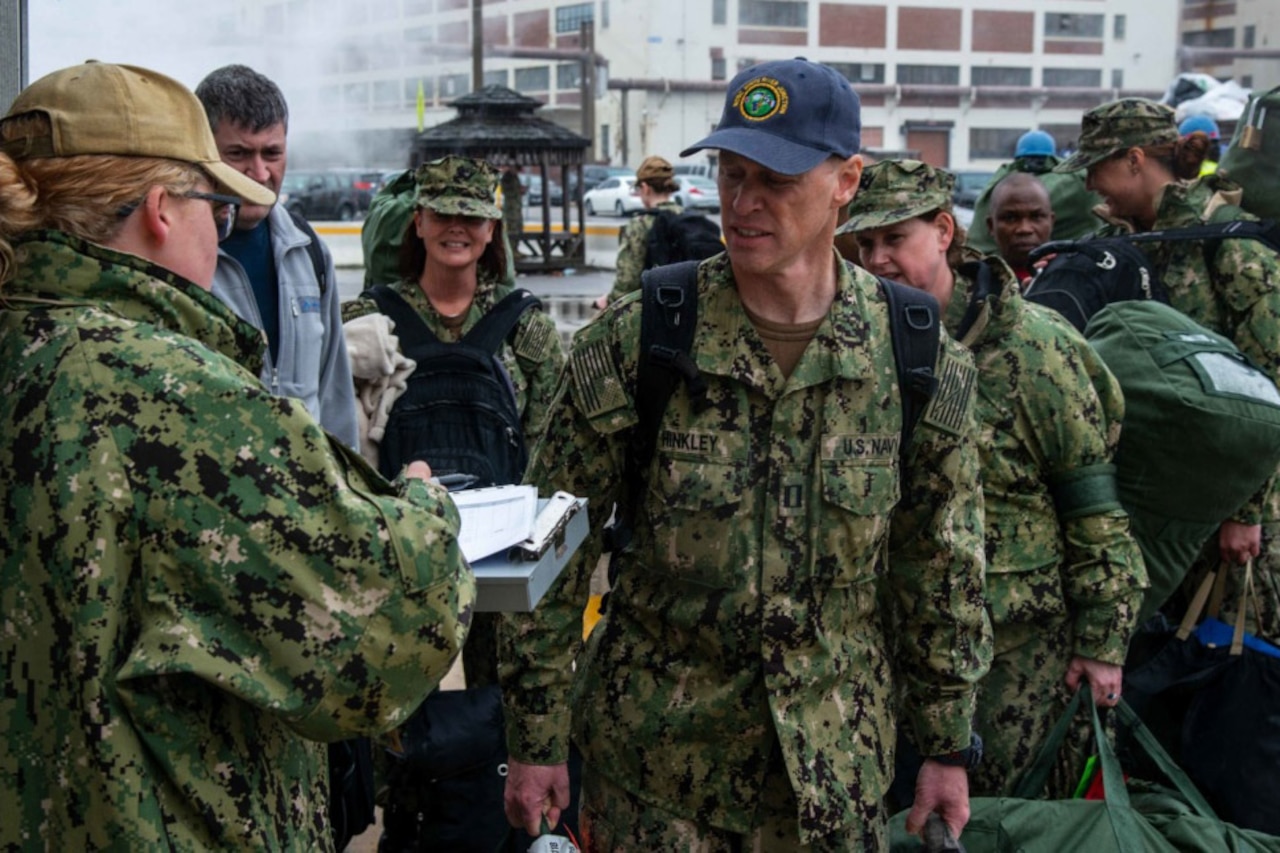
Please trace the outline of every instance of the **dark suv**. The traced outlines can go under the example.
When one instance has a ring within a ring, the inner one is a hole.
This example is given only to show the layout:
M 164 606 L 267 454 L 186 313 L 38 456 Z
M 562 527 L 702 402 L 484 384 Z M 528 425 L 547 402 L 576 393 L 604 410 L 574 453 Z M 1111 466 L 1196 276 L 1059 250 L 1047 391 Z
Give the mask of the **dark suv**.
M 360 178 L 363 173 L 347 170 L 327 171 L 299 171 L 286 173 L 278 200 L 288 210 L 299 214 L 310 220 L 334 220 L 349 221 L 363 215 L 367 210 L 372 194 L 369 183 Z

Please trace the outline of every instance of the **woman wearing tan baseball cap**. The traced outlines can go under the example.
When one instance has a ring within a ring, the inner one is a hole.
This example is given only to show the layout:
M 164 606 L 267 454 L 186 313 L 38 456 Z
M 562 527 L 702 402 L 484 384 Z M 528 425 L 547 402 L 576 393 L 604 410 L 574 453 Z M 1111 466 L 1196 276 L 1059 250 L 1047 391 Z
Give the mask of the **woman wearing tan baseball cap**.
M 390 484 L 323 431 L 300 401 L 272 395 L 259 381 L 264 338 L 210 293 L 219 235 L 229 233 L 240 200 L 270 204 L 273 193 L 221 163 L 201 103 L 177 82 L 145 69 L 91 62 L 51 74 L 24 90 L 0 124 L 0 563 L 0 653 L 7 689 L 0 691 L 0 849 L 329 850 L 325 743 L 380 732 L 406 719 L 445 673 L 463 645 L 475 584 L 457 546 L 458 513 L 425 464 L 416 462 Z

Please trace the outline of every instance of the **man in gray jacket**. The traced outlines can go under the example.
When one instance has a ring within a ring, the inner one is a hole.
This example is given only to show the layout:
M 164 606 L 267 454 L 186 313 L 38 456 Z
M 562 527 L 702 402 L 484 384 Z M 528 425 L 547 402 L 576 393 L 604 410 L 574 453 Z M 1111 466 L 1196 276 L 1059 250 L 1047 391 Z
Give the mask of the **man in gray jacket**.
M 308 224 L 279 205 L 244 205 L 239 209 L 233 233 L 220 243 L 212 292 L 244 320 L 264 331 L 268 342 L 260 378 L 273 394 L 298 399 L 331 435 L 354 450 L 359 448 L 355 393 L 342 324 L 338 289 L 331 254 Z M 211 72 L 194 91 L 206 111 L 221 160 L 280 195 L 286 165 L 287 104 L 276 83 L 244 65 L 229 65 Z M 364 738 L 329 744 L 330 819 L 335 849 L 341 850 L 373 821 L 373 775 L 370 739 Z
M 299 399 L 326 429 L 348 447 L 359 448 L 354 391 L 340 315 L 340 301 L 331 254 L 307 224 L 277 204 L 270 206 L 246 205 L 239 210 L 234 233 L 220 244 L 213 292 L 242 318 L 264 331 L 269 342 L 261 379 L 273 393 Z M 276 83 L 244 65 L 229 65 L 211 72 L 195 90 L 205 108 L 222 160 L 279 194 L 286 167 L 287 104 Z M 323 280 L 317 280 L 318 265 L 313 260 L 313 240 L 323 259 Z

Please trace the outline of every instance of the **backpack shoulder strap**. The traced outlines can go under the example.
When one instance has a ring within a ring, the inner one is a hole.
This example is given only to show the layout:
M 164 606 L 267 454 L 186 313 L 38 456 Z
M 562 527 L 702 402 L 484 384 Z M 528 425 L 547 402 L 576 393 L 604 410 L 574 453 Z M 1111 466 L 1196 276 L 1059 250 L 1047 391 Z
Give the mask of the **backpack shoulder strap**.
M 412 357 L 410 350 L 424 344 L 438 343 L 439 339 L 430 329 L 411 305 L 388 285 L 382 284 L 366 289 L 361 297 L 373 299 L 380 311 L 391 319 L 395 325 L 395 333 L 401 342 L 401 349 L 407 356 Z
M 1280 226 L 1271 221 L 1232 220 L 1125 235 L 1125 239 L 1133 243 L 1208 240 L 1220 240 L 1230 238 L 1253 239 L 1265 244 L 1274 251 L 1280 252 Z
M 515 289 L 493 306 L 460 341 L 477 347 L 491 354 L 496 354 L 502 343 L 514 330 L 521 316 L 530 308 L 543 306 L 541 300 L 530 291 L 523 289 Z
M 925 292 L 882 277 L 878 277 L 889 307 L 891 336 L 903 409 L 903 422 L 900 450 L 904 472 L 906 456 L 916 426 L 926 406 L 936 390 L 938 382 L 934 372 L 940 338 L 940 323 L 937 301 Z
M 296 227 L 304 233 L 309 239 L 306 249 L 313 266 L 321 295 L 325 295 L 328 285 L 326 273 L 326 266 L 318 235 L 308 221 L 295 211 L 286 208 Z

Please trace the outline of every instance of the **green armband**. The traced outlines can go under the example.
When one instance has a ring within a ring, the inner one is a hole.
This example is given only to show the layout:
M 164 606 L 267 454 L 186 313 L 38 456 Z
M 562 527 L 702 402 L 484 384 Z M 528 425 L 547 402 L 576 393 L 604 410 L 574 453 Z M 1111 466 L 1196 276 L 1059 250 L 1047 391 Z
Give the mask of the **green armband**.
M 1112 464 L 1095 464 L 1054 475 L 1049 480 L 1049 489 L 1059 517 L 1063 521 L 1122 509 L 1118 496 L 1115 478 L 1116 467 Z

